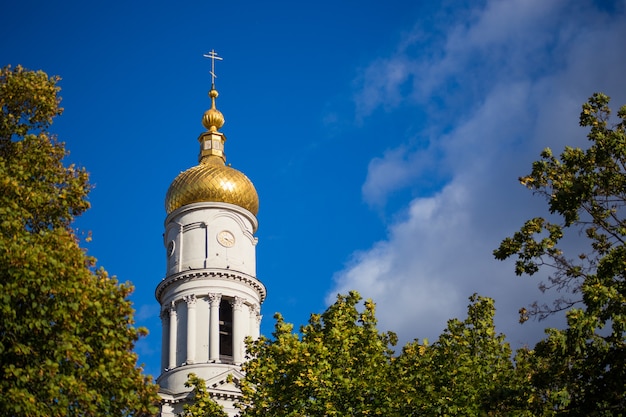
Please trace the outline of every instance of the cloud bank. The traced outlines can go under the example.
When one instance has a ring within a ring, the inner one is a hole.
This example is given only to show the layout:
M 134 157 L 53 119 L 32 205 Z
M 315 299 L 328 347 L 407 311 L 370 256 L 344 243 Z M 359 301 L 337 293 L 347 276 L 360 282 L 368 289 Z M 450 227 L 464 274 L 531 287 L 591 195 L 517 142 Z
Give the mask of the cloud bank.
M 449 318 L 464 317 L 468 297 L 474 292 L 496 298 L 498 331 L 504 332 L 515 346 L 539 340 L 546 325 L 559 325 L 559 321 L 517 324 L 517 309 L 540 298 L 536 278 L 514 277 L 512 263 L 495 261 L 491 254 L 502 239 L 516 231 L 527 218 L 543 214 L 544 203 L 518 184 L 516 178 L 530 171 L 530 164 L 546 146 L 558 152 L 566 145 L 585 146 L 586 132 L 577 126 L 580 106 L 593 92 L 602 91 L 613 97 L 613 108 L 626 104 L 626 85 L 623 81 L 626 65 L 623 42 L 626 37 L 626 1 L 603 4 L 603 10 L 590 1 L 579 2 L 526 0 L 494 1 L 447 17 L 449 24 L 431 25 L 427 32 L 422 21 L 397 44 L 392 54 L 374 59 L 358 76 L 355 104 L 357 121 L 367 124 L 377 111 L 393 112 L 412 108 L 429 116 L 415 135 L 422 138 L 420 147 L 409 137 L 371 160 L 362 190 L 364 200 L 371 206 L 391 212 L 394 220 L 388 227 L 387 237 L 361 252 L 354 253 L 344 269 L 336 273 L 327 301 L 333 302 L 335 294 L 355 289 L 377 303 L 380 328 L 397 331 L 403 343 L 414 338 L 437 338 Z M 389 198 L 400 190 L 418 190 L 435 182 L 442 186 L 410 201 L 406 207 L 388 207 Z

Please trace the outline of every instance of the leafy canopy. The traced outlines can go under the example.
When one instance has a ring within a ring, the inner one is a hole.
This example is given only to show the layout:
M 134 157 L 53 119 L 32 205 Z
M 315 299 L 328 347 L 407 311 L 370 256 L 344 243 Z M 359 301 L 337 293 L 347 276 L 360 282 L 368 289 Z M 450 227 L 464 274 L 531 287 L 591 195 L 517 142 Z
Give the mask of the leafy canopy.
M 147 331 L 134 327 L 133 310 L 128 297 L 132 290 L 131 284 L 121 284 L 102 269 L 96 269 L 94 259 L 86 255 L 71 227 L 72 221 L 89 207 L 87 196 L 90 189 L 87 171 L 62 162 L 68 151 L 48 131 L 54 117 L 61 114 L 58 77 L 49 77 L 41 71 L 33 72 L 18 66 L 1 68 L 0 73 L 0 242 L 0 395 L 0 414 L 15 416 L 62 416 L 145 415 L 156 413 L 157 388 L 136 364 L 137 358 L 132 351 L 135 341 Z
M 542 288 L 554 287 L 566 293 L 551 306 L 534 304 L 530 312 L 522 308 L 522 322 L 532 314 L 543 318 L 556 311 L 567 310 L 567 330 L 548 329 L 548 339 L 539 343 L 535 349 L 536 373 L 533 379 L 536 388 L 541 390 L 551 409 L 559 411 L 566 415 L 615 415 L 626 412 L 626 338 L 626 110 L 626 105 L 619 110 L 617 123 L 610 125 L 609 97 L 596 92 L 582 107 L 580 125 L 588 128 L 589 149 L 566 147 L 558 159 L 549 148 L 543 151 L 540 160 L 534 163 L 530 174 L 520 179 L 521 183 L 535 193 L 545 197 L 550 211 L 559 220 L 555 222 L 541 217 L 530 219 L 511 237 L 504 239 L 494 254 L 497 260 L 517 256 L 515 273 L 533 275 L 543 267 L 551 268 L 549 284 Z M 576 255 L 566 255 L 560 244 L 566 236 L 575 239 L 584 249 Z
M 525 411 L 526 405 L 523 399 L 529 387 L 523 377 L 517 377 L 511 357 L 512 353 L 504 335 L 496 333 L 494 322 L 495 308 L 493 299 L 474 294 L 470 299 L 467 318 L 463 321 L 456 319 L 449 320 L 447 327 L 436 342 L 430 346 L 426 340 L 422 343 L 415 341 L 406 345 L 394 366 L 394 373 L 397 386 L 397 402 L 399 414 L 403 416 L 418 415 L 454 415 L 475 416 L 498 415 L 534 415 Z
M 249 361 L 242 366 L 246 376 L 241 385 L 243 395 L 241 416 L 308 416 L 391 415 L 393 397 L 389 395 L 390 379 L 391 345 L 395 344 L 396 338 L 393 333 L 379 333 L 376 327 L 375 308 L 373 301 L 366 301 L 363 312 L 359 310 L 357 305 L 361 299 L 357 292 L 352 292 L 346 296 L 338 296 L 337 301 L 321 315 L 312 315 L 307 325 L 302 327 L 299 335 L 292 332 L 293 326 L 287 323 L 277 314 L 273 340 L 263 337 L 255 341 L 248 341 Z
M 493 319 L 495 311 L 493 299 L 472 295 L 466 321 L 450 320 L 447 329 L 434 344 L 413 342 L 406 345 L 399 356 L 395 356 L 391 348 L 397 340 L 393 333 L 380 333 L 376 328 L 375 307 L 373 301 L 365 301 L 363 309 L 359 309 L 360 296 L 354 291 L 345 296 L 339 295 L 336 302 L 320 315 L 312 315 L 307 325 L 302 327 L 299 334 L 277 314 L 273 340 L 262 338 L 248 343 L 250 361 L 244 364 L 245 377 L 242 383 L 242 416 L 352 416 L 375 415 L 385 416 L 448 415 L 480 416 L 487 415 L 534 415 L 524 410 L 528 382 L 527 373 L 516 374 L 509 345 L 504 341 L 504 336 L 496 334 Z

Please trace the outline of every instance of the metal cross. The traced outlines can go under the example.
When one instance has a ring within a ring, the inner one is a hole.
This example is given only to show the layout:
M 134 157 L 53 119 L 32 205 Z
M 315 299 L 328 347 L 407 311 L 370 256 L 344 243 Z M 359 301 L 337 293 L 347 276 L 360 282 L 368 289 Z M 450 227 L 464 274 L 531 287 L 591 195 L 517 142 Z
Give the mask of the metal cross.
M 212 63 L 211 69 L 210 73 L 212 77 L 212 86 L 214 86 L 214 82 L 217 77 L 215 74 L 215 60 L 223 60 L 223 58 L 219 57 L 215 51 L 211 50 L 209 53 L 202 55 L 205 57 L 211 59 Z

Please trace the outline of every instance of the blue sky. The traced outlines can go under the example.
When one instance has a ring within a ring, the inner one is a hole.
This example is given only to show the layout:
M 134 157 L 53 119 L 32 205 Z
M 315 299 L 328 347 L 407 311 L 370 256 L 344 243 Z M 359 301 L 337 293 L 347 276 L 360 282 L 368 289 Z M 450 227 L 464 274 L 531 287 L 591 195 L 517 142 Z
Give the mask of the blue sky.
M 111 274 L 134 283 L 138 324 L 148 327 L 151 335 L 137 343 L 137 351 L 149 374 L 159 374 L 160 323 L 154 289 L 165 273 L 165 251 L 162 241 L 165 192 L 178 173 L 196 164 L 202 113 L 209 107 L 210 62 L 201 56 L 213 48 L 225 59 L 217 63 L 218 107 L 225 116 L 227 161 L 252 179 L 260 196 L 257 274 L 269 290 L 263 309 L 262 333 L 270 334 L 275 311 L 297 325 L 306 322 L 310 313 L 323 311 L 337 293 L 356 289 L 377 303 L 381 330 L 396 330 L 402 343 L 415 338 L 437 338 L 449 318 L 464 316 L 469 296 L 475 292 L 496 298 L 497 326 L 515 346 L 534 343 L 547 325 L 560 325 L 561 321 L 517 323 L 517 310 L 542 296 L 537 289 L 539 278 L 515 278 L 511 263 L 495 261 L 491 254 L 501 239 L 513 233 L 527 218 L 544 213 L 544 202 L 520 186 L 516 178 L 527 173 L 542 149 L 549 146 L 558 151 L 566 145 L 585 146 L 586 131 L 578 127 L 579 106 L 596 90 L 612 96 L 614 108 L 626 103 L 626 1 L 504 0 L 423 2 L 414 1 L 321 1 L 311 2 L 95 2 L 5 2 L 0 19 L 0 64 L 18 64 L 61 76 L 64 113 L 52 127 L 71 152 L 69 160 L 86 167 L 95 186 L 90 198 L 92 209 L 78 220 L 76 227 L 94 234 L 87 248 Z

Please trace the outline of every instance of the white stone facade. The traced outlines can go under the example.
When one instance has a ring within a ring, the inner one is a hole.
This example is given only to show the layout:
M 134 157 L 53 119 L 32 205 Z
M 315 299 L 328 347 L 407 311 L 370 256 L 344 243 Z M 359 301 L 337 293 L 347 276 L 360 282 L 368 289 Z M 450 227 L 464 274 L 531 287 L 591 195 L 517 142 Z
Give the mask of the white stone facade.
M 167 263 L 166 276 L 156 288 L 156 297 L 161 306 L 162 338 L 161 374 L 157 380 L 163 402 L 161 416 L 168 417 L 180 413 L 191 389 L 184 386 L 190 373 L 194 373 L 205 380 L 213 398 L 223 405 L 230 416 L 238 414 L 233 405 L 240 393 L 236 385 L 241 376 L 240 365 L 245 359 L 245 337 L 258 338 L 260 331 L 260 306 L 266 295 L 265 287 L 256 277 L 256 237 L 257 221 L 254 215 L 241 207 L 228 203 L 204 202 L 185 205 L 172 212 L 165 220 L 164 244 L 166 249 Z

